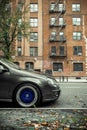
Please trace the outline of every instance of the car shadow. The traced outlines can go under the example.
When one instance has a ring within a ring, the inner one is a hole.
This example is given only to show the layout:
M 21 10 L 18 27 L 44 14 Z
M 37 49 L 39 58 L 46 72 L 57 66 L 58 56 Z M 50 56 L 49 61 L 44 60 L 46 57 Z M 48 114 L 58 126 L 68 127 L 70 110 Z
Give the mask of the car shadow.
M 14 104 L 11 102 L 0 101 L 0 108 L 14 108 Z
M 10 108 L 23 108 L 19 106 L 18 106 L 15 104 L 14 104 L 11 102 L 0 101 L 0 109 L 5 108 L 3 109 Z M 29 107 L 32 108 L 49 108 L 55 105 L 56 101 L 52 102 L 53 101 L 48 102 L 39 104 L 41 105 Z

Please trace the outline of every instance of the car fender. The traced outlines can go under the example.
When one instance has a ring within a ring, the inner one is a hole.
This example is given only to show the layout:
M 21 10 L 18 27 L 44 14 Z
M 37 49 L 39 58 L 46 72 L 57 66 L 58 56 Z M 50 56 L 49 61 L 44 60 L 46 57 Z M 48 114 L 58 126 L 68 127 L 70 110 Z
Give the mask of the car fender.
M 29 77 L 23 78 L 25 77 L 20 77 L 17 82 L 15 86 L 14 84 L 13 86 L 9 88 L 9 95 L 12 99 L 13 94 L 15 90 L 16 89 L 21 85 L 26 83 L 30 83 L 36 86 L 37 86 L 41 93 L 41 89 L 43 86 L 43 84 L 41 80 L 37 78 L 29 78 L 31 77 L 27 78 Z

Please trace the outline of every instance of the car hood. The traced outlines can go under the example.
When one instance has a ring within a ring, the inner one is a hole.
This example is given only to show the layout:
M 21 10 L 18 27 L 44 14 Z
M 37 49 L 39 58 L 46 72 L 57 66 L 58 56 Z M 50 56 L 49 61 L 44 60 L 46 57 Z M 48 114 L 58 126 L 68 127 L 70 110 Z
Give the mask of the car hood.
M 34 72 L 23 70 L 18 70 L 14 69 L 13 72 L 13 74 L 24 77 L 26 77 L 24 76 L 29 77 L 38 78 L 45 79 L 49 77 L 51 78 L 53 77 L 40 73 L 34 71 Z

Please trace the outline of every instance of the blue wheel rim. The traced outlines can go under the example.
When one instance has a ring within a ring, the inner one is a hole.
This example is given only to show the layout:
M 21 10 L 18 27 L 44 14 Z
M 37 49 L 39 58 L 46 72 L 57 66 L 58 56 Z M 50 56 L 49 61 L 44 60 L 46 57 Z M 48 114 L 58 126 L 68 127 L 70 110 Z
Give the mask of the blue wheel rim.
M 34 100 L 35 96 L 35 95 L 32 89 L 25 89 L 21 91 L 20 96 L 21 101 L 25 103 L 30 103 Z

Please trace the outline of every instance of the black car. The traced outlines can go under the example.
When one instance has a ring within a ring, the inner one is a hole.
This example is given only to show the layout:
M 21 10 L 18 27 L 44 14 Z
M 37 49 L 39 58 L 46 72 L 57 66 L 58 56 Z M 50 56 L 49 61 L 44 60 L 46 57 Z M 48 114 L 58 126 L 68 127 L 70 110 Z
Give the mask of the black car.
M 57 81 L 52 77 L 41 74 L 36 73 L 34 72 L 30 72 L 19 68 L 19 66 L 18 66 L 12 62 L 9 61 L 3 58 L 1 58 L 0 61 L 0 100 L 5 101 L 12 101 L 19 105 L 19 106 L 24 107 L 29 107 L 40 104 L 42 102 L 53 101 L 57 100 L 60 94 L 60 89 Z

